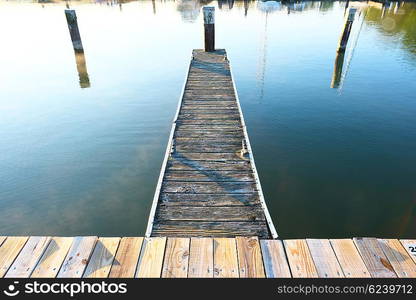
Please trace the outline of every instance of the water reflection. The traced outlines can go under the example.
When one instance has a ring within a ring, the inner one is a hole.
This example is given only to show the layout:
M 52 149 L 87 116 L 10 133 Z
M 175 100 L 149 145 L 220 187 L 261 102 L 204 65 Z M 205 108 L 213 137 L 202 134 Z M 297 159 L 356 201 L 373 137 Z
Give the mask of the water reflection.
M 0 23 L 13 29 L 4 31 L 5 39 L 13 48 L 3 46 L 0 98 L 0 109 L 7 110 L 1 117 L 0 170 L 0 226 L 10 233 L 24 234 L 29 227 L 32 234 L 66 234 L 143 235 L 169 131 L 189 59 L 190 49 L 202 46 L 202 24 L 201 7 L 208 5 L 218 6 L 218 45 L 227 49 L 234 68 L 234 74 L 269 209 L 283 236 L 295 238 L 302 236 L 343 237 L 353 235 L 416 235 L 414 189 L 416 141 L 414 91 L 415 65 L 415 3 L 393 3 L 384 6 L 379 3 L 323 1 L 197 1 L 193 0 L 167 1 L 7 1 L 1 0 Z M 63 13 L 65 7 L 75 9 L 79 14 L 79 23 L 86 53 L 73 53 Z M 360 8 L 345 52 L 336 52 L 349 7 Z M 94 86 L 86 92 L 79 89 L 73 64 L 74 55 L 81 88 L 90 87 L 90 75 Z M 20 20 L 26 20 L 34 26 L 28 26 Z M 22 51 L 35 44 L 32 51 Z

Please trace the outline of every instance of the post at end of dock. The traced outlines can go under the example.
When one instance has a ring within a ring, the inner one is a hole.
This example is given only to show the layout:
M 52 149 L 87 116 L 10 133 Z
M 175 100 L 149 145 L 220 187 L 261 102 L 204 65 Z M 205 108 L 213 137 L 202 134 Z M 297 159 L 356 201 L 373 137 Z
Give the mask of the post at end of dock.
M 347 15 L 345 23 L 343 32 L 339 43 L 338 52 L 342 52 L 346 49 L 352 26 L 357 9 L 355 8 L 349 8 L 348 15 Z
M 76 13 L 75 10 L 67 9 L 66 8 L 65 13 L 67 22 L 72 42 L 73 46 L 75 52 L 79 53 L 83 53 L 84 51 L 80 35 L 78 26 Z
M 213 7 L 203 7 L 204 24 L 205 38 L 205 51 L 207 52 L 211 52 L 215 51 L 215 8 Z

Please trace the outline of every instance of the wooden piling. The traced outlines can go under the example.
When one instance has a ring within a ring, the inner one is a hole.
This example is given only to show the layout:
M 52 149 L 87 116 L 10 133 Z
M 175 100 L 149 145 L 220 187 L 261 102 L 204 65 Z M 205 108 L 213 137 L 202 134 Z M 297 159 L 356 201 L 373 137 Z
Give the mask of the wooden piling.
M 75 56 L 77 69 L 79 78 L 79 83 L 81 88 L 89 88 L 90 86 L 90 82 L 88 73 L 87 69 L 85 56 L 83 52 L 75 52 Z
M 74 50 L 77 53 L 82 53 L 84 52 L 80 34 L 79 31 L 77 20 L 77 18 L 75 10 L 71 10 L 67 9 L 65 12 L 66 17 L 69 30 Z
M 334 70 L 331 82 L 331 88 L 338 88 L 340 85 L 342 74 L 343 67 L 344 61 L 345 52 L 343 51 L 337 51 L 336 56 L 334 68 Z
M 205 42 L 205 51 L 207 52 L 211 52 L 215 51 L 215 8 L 213 7 L 204 7 L 203 10 L 204 20 Z
M 356 11 L 356 9 L 354 8 L 349 8 L 348 14 L 344 27 L 343 33 L 342 33 L 338 48 L 338 52 L 346 51 L 345 50 L 347 45 L 351 30 L 355 15 Z

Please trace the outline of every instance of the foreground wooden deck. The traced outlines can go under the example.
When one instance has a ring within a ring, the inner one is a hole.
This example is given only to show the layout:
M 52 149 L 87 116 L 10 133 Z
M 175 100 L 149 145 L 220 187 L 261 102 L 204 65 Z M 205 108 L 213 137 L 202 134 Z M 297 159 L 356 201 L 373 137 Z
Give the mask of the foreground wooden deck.
M 250 236 L 258 236 L 262 238 L 276 238 L 277 234 L 266 207 L 238 99 L 225 49 L 206 53 L 202 50 L 194 50 L 183 91 L 173 125 L 151 211 L 146 236 L 215 236 L 219 237 Z
M 260 240 L 256 237 L 216 238 L 190 238 L 156 237 L 150 238 L 132 237 L 116 238 L 102 237 L 0 237 L 0 277 L 16 278 L 39 277 L 81 278 L 134 277 L 173 277 L 190 278 L 267 277 L 271 278 L 278 277 L 416 277 L 416 240 L 379 239 L 371 238 L 340 239 Z

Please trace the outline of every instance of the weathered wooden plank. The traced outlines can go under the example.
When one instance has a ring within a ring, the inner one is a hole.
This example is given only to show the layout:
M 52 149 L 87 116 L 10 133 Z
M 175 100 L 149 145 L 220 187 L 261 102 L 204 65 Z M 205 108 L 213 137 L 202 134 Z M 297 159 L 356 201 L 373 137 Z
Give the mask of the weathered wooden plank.
M 318 277 L 318 274 L 307 244 L 305 240 L 285 240 L 284 243 L 291 271 L 294 278 L 313 278 Z
M 307 244 L 314 263 L 319 277 L 324 278 L 343 278 L 344 275 L 329 241 L 330 240 L 324 239 L 306 239 Z
M 405 248 L 409 255 L 416 264 L 416 240 L 404 239 L 400 240 L 400 241 L 402 244 L 404 248 Z
M 0 248 L 0 278 L 2 278 L 6 273 L 26 243 L 28 239 L 28 237 L 8 237 L 3 243 Z
M 286 257 L 283 245 L 280 240 L 261 240 L 260 242 L 261 246 L 262 254 L 266 275 L 269 278 L 291 278 L 291 274 L 289 266 Z
M 31 275 L 32 278 L 52 278 L 56 277 L 71 246 L 73 242 L 74 238 L 72 237 L 52 237 L 50 242 Z
M 186 221 L 164 221 L 161 223 L 155 222 L 153 227 L 152 236 L 164 236 L 187 237 L 193 236 L 218 237 L 234 237 L 239 235 L 246 236 L 258 236 L 261 238 L 268 238 L 269 234 L 266 222 L 224 222 L 200 221 L 196 222 Z
M 188 165 L 191 167 L 195 166 L 196 170 L 203 170 L 208 168 L 213 164 L 217 162 L 224 164 L 225 163 L 231 167 L 235 165 L 246 165 L 248 168 L 241 170 L 236 168 L 236 170 L 218 170 L 221 171 L 228 171 L 239 172 L 243 171 L 249 174 L 252 174 L 252 170 L 249 168 L 249 163 L 247 159 L 243 159 L 238 153 L 189 153 L 191 152 L 184 153 L 180 152 L 172 153 L 171 159 Z M 199 162 L 201 161 L 207 161 L 205 162 Z M 196 171 L 191 169 L 190 171 Z M 211 165 L 206 165 L 210 163 Z
M 265 219 L 262 208 L 259 206 L 246 206 L 218 207 L 214 209 L 210 207 L 181 206 L 175 207 L 161 205 L 157 211 L 155 219 L 159 222 L 167 220 L 174 221 L 253 221 L 265 221 Z
M 170 170 L 211 170 L 209 171 L 216 170 L 235 170 L 233 171 L 242 170 L 251 170 L 249 161 L 242 161 L 244 160 L 236 161 L 197 161 L 189 160 L 184 157 L 183 159 L 179 159 L 175 157 L 168 160 L 167 167 Z
M 165 252 L 163 268 L 162 277 L 167 278 L 186 278 L 188 273 L 189 254 L 190 248 L 190 238 L 168 238 Z
M 198 194 L 176 193 L 161 193 L 160 197 L 161 205 L 172 206 L 239 206 L 248 206 L 259 205 L 259 198 L 257 193 L 245 194 Z
M 239 270 L 237 252 L 236 242 L 234 238 L 214 238 L 214 278 L 239 278 Z
M 257 191 L 257 187 L 255 183 L 251 182 L 171 182 L 167 181 L 169 182 L 164 182 L 162 186 L 163 192 L 180 193 L 225 193 L 229 194 L 240 193 L 249 193 Z
M 59 278 L 81 278 L 87 265 L 94 248 L 97 240 L 97 236 L 88 236 L 84 237 L 75 237 L 68 253 L 65 258 L 65 259 L 57 276 Z
M 239 268 L 240 278 L 260 278 L 265 277 L 265 275 L 261 253 L 261 250 L 258 238 L 256 237 L 244 237 L 238 236 L 236 238 L 238 257 Z
M 189 263 L 188 278 L 209 278 L 213 277 L 213 238 L 191 238 L 190 249 Z
M 143 237 L 125 237 L 121 239 L 116 255 L 116 256 L 113 262 L 109 276 L 111 278 L 133 278 L 135 275 L 137 265 L 143 241 Z
M 371 277 L 369 272 L 362 259 L 354 243 L 351 239 L 331 239 L 330 242 L 345 276 L 345 277 L 350 278 L 358 278 Z
M 161 275 L 164 254 L 165 250 L 166 242 L 166 237 L 153 237 L 151 238 L 146 238 L 143 243 L 142 249 L 137 268 L 136 277 L 139 278 L 159 278 Z
M 379 242 L 374 238 L 353 238 L 354 242 L 364 262 L 372 277 L 397 277 L 394 271 L 393 267 L 384 253 Z
M 223 119 L 179 119 L 175 122 L 180 125 L 241 125 L 241 121 L 237 119 L 229 119 L 231 120 Z
M 240 147 L 241 150 L 242 143 L 242 139 L 238 137 L 230 137 L 208 138 L 201 138 L 179 137 L 175 137 L 175 144 L 176 146 L 183 145 L 193 145 L 197 144 L 202 146 L 209 147 L 214 145 L 223 146 L 224 144 L 229 145 L 236 145 Z
M 388 259 L 398 277 L 406 278 L 407 277 L 412 278 L 416 278 L 416 264 L 412 260 L 408 253 L 399 240 L 395 239 L 378 239 L 384 253 Z
M 173 137 L 177 138 L 180 137 L 195 138 L 199 138 L 199 139 L 203 138 L 214 139 L 227 138 L 231 138 L 236 137 L 240 139 L 240 142 L 243 138 L 243 135 L 241 131 L 233 131 L 235 132 L 230 131 L 226 132 L 206 131 L 176 131 L 175 136 Z
M 25 245 L 9 269 L 4 277 L 7 278 L 28 278 L 31 274 L 39 261 L 43 253 L 46 249 L 51 239 L 50 237 L 40 237 L 34 236 L 29 238 Z
M 253 183 L 254 179 L 252 172 L 230 171 L 222 171 L 208 172 L 188 170 L 186 171 L 178 171 L 172 170 L 165 173 L 164 181 L 175 181 L 198 182 L 202 182 L 206 181 L 209 182 L 213 181 L 220 182 L 245 182 L 249 181 Z
M 179 115 L 179 120 L 183 121 L 186 120 L 221 120 L 219 121 L 226 120 L 235 120 L 240 121 L 240 118 L 238 113 L 237 112 L 227 113 L 217 114 L 202 112 L 192 112 L 189 111 L 185 112 L 181 112 Z
M 116 252 L 120 241 L 120 237 L 115 237 L 111 238 L 107 237 L 101 237 L 97 242 L 88 264 L 83 277 L 86 278 L 107 278 L 110 272 L 111 267 L 115 258 Z
M 188 152 L 196 152 L 215 153 L 234 153 L 241 150 L 241 146 L 237 145 L 228 145 L 222 144 L 218 145 L 200 144 L 195 144 L 191 145 L 177 145 L 175 146 L 175 150 L 185 153 Z

